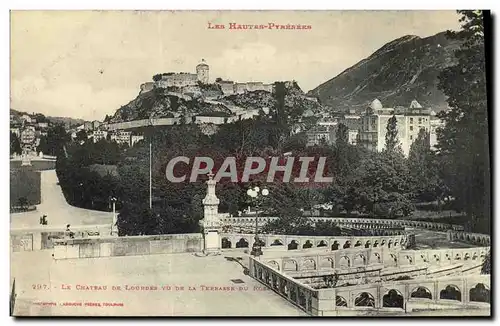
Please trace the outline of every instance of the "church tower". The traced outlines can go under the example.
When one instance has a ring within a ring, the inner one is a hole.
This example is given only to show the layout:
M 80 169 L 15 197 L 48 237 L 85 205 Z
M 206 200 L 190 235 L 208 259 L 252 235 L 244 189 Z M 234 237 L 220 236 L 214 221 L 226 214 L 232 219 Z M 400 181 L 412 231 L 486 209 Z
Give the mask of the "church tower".
M 204 59 L 202 59 L 202 62 L 196 66 L 196 70 L 198 81 L 199 81 L 204 84 L 208 84 L 209 82 L 209 66 L 206 64 Z
M 204 206 L 204 218 L 199 222 L 203 226 L 204 238 L 204 252 L 207 254 L 212 253 L 219 254 L 221 247 L 221 240 L 220 236 L 221 228 L 220 214 L 218 212 L 218 206 L 220 202 L 215 193 L 215 188 L 216 182 L 213 178 L 214 174 L 208 174 L 209 179 L 207 182 L 207 193 L 202 202 Z

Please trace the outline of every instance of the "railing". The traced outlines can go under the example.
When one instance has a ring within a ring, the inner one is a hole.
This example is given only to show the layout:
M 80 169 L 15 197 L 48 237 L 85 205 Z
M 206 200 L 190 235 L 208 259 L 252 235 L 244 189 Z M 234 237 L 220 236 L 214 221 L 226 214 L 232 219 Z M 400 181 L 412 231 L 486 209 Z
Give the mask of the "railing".
M 442 231 L 452 230 L 461 231 L 465 228 L 460 225 L 456 225 L 452 224 L 431 222 L 407 220 L 380 219 L 359 217 L 355 218 L 329 217 L 309 217 L 313 222 L 322 221 L 327 221 L 332 222 L 340 226 L 352 226 L 367 229 L 390 228 L 410 227 Z M 227 226 L 237 227 L 248 226 L 254 226 L 256 217 L 228 217 L 221 219 L 221 222 Z M 279 217 L 257 217 L 260 224 L 262 224 L 276 220 Z

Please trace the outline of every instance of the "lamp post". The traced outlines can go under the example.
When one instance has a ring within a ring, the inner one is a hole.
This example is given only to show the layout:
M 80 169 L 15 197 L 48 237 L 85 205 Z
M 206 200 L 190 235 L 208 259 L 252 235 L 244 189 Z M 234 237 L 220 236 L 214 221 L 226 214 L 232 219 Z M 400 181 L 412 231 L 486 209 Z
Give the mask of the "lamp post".
M 262 255 L 262 249 L 260 244 L 260 240 L 258 236 L 258 209 L 260 202 L 263 198 L 260 196 L 265 196 L 269 195 L 269 191 L 265 188 L 261 190 L 258 186 L 247 190 L 247 194 L 251 199 L 256 209 L 257 214 L 255 218 L 255 240 L 250 254 L 256 257 Z
M 117 225 L 116 210 L 116 204 L 117 198 L 113 197 L 111 197 L 110 200 L 112 205 L 112 209 L 113 215 L 111 229 L 110 235 L 113 235 L 118 233 L 116 223 Z

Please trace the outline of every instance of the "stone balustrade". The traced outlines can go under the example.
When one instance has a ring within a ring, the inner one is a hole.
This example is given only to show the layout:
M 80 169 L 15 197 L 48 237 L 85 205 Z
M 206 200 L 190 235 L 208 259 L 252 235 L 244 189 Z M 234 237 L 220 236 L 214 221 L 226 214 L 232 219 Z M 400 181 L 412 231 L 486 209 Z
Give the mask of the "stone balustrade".
M 285 274 L 262 262 L 250 257 L 249 271 L 251 276 L 274 291 L 285 299 L 311 315 L 320 316 L 351 315 L 358 315 L 360 310 L 410 310 L 414 307 L 423 307 L 434 308 L 444 304 L 447 308 L 473 305 L 488 308 L 490 300 L 490 275 L 478 275 L 454 277 L 448 277 L 436 279 L 420 279 L 386 282 L 322 289 L 314 289 L 297 281 Z
M 284 248 L 285 250 L 294 248 L 298 249 L 317 248 L 322 248 L 335 250 L 360 247 L 361 248 L 379 247 L 398 248 L 410 244 L 413 240 L 412 235 L 405 234 L 401 235 L 385 236 L 310 236 L 288 235 L 259 234 L 259 238 L 261 242 L 261 246 L 271 248 Z M 222 233 L 220 237 L 222 242 L 221 249 L 238 248 L 248 248 L 253 246 L 255 234 Z
M 450 230 L 460 231 L 464 229 L 462 225 L 454 225 L 450 224 L 421 221 L 407 220 L 379 219 L 365 218 L 350 218 L 328 217 L 309 217 L 313 221 L 330 221 L 342 227 L 358 228 L 363 229 L 380 229 L 384 228 L 388 229 L 409 228 L 419 228 L 440 231 L 445 231 Z M 256 217 L 228 217 L 220 219 L 222 223 L 227 226 L 238 227 L 254 227 Z M 273 221 L 278 219 L 278 217 L 257 217 L 261 226 L 268 222 Z
M 447 237 L 449 241 L 459 241 L 469 243 L 476 245 L 490 246 L 491 242 L 490 236 L 485 234 L 475 233 L 460 231 L 449 230 L 447 233 Z
M 289 272 L 316 271 L 332 269 L 347 269 L 353 267 L 365 267 L 382 264 L 385 267 L 428 266 L 444 266 L 462 263 L 472 263 L 481 264 L 485 256 L 489 250 L 489 247 L 479 247 L 475 248 L 414 250 L 392 250 L 389 248 L 362 248 L 355 250 L 349 249 L 311 255 L 306 253 L 301 255 L 270 257 L 262 256 L 260 261 L 278 271 Z

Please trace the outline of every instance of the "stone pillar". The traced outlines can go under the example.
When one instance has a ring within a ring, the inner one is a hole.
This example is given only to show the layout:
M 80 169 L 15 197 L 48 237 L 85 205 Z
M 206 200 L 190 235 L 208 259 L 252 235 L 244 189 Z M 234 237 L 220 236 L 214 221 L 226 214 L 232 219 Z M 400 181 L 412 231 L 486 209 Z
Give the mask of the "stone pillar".
M 220 236 L 222 224 L 220 220 L 220 216 L 218 212 L 218 206 L 220 202 L 215 193 L 215 188 L 216 182 L 213 178 L 213 173 L 208 174 L 209 179 L 207 182 L 207 194 L 203 200 L 204 210 L 204 218 L 200 222 L 203 228 L 204 236 L 204 254 L 220 254 L 221 248 L 221 238 Z

